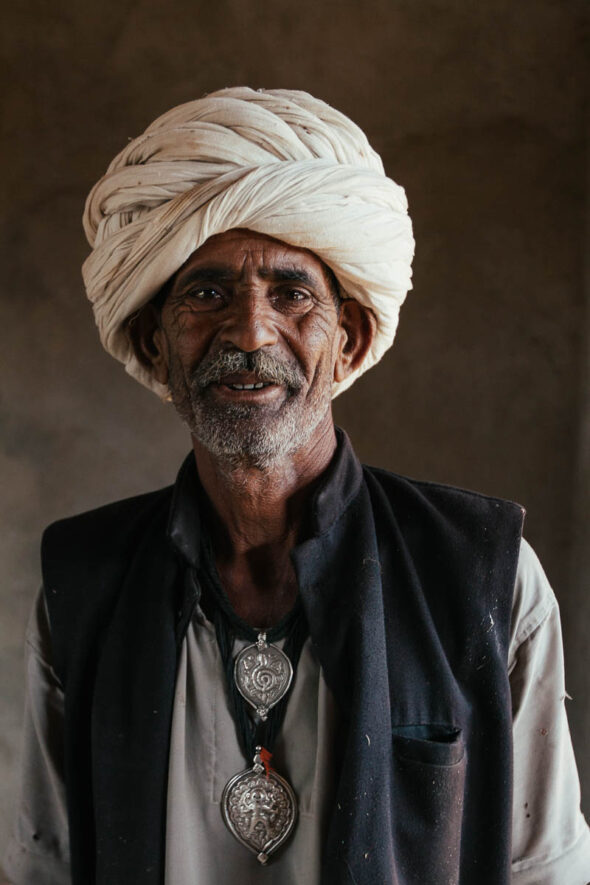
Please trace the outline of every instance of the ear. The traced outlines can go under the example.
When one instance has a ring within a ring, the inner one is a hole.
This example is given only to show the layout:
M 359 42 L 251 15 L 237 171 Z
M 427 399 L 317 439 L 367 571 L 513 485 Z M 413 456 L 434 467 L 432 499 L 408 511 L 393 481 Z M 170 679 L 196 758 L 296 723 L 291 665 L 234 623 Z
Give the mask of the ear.
M 371 347 L 375 337 L 377 327 L 376 318 L 372 311 L 353 299 L 346 299 L 341 304 L 339 320 L 340 340 L 338 352 L 334 368 L 334 381 L 339 382 L 343 381 L 353 373 L 363 362 Z
M 127 333 L 138 361 L 150 371 L 156 380 L 165 385 L 168 383 L 168 353 L 167 340 L 160 321 L 160 313 L 153 303 L 148 303 L 129 319 L 127 323 Z

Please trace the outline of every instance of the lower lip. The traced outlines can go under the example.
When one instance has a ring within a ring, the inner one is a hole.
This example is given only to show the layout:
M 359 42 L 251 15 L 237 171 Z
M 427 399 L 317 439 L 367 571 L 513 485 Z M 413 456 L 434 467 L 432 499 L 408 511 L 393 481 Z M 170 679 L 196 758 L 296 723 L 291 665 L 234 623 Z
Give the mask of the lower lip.
M 272 384 L 268 386 L 256 389 L 237 389 L 221 384 L 214 384 L 212 387 L 218 397 L 226 401 L 237 402 L 250 402 L 263 403 L 274 400 L 284 392 L 284 386 Z

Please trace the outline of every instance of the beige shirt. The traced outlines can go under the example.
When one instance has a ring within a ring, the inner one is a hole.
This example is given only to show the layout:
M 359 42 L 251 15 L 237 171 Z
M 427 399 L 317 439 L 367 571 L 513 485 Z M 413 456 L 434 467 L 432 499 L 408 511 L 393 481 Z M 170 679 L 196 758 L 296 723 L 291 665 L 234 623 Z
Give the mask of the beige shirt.
M 333 777 L 329 751 L 337 726 L 335 706 L 309 642 L 304 646 L 274 761 L 277 771 L 287 773 L 300 801 L 300 816 L 293 838 L 267 868 L 261 868 L 254 856 L 232 838 L 221 819 L 219 802 L 225 781 L 246 766 L 226 700 L 223 671 L 212 625 L 197 611 L 190 626 L 182 648 L 174 701 L 169 774 L 166 849 L 166 885 L 311 885 L 319 883 L 320 857 L 333 791 Z M 515 589 L 509 658 L 509 671 L 513 702 L 514 767 L 513 844 L 513 884 L 518 885 L 586 885 L 590 880 L 590 832 L 579 809 L 580 789 L 566 717 L 561 632 L 556 600 L 537 558 L 528 543 L 522 543 Z M 67 822 L 61 760 L 61 722 L 64 698 L 49 661 L 47 617 L 42 597 L 38 599 L 26 636 L 27 700 L 24 729 L 22 794 L 13 838 L 5 858 L 6 871 L 15 885 L 65 885 L 69 882 Z

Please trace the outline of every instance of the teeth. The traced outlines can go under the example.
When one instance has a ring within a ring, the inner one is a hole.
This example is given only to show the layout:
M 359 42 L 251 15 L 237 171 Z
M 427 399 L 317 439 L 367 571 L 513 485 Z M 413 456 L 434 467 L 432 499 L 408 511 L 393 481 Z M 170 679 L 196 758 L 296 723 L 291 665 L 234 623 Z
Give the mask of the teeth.
M 260 389 L 264 387 L 268 386 L 268 383 L 261 382 L 254 384 L 233 384 L 229 385 L 232 389 L 241 390 L 247 390 Z

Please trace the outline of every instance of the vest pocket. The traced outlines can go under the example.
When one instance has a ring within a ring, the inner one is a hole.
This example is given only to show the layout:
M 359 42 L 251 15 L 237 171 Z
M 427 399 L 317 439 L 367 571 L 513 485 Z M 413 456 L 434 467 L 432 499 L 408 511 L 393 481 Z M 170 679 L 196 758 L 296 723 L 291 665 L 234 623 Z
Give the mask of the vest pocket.
M 456 885 L 459 881 L 461 834 L 466 761 L 465 750 L 460 729 L 437 725 L 423 724 L 394 728 L 393 733 L 393 797 L 395 845 L 394 849 L 401 882 L 407 885 Z

